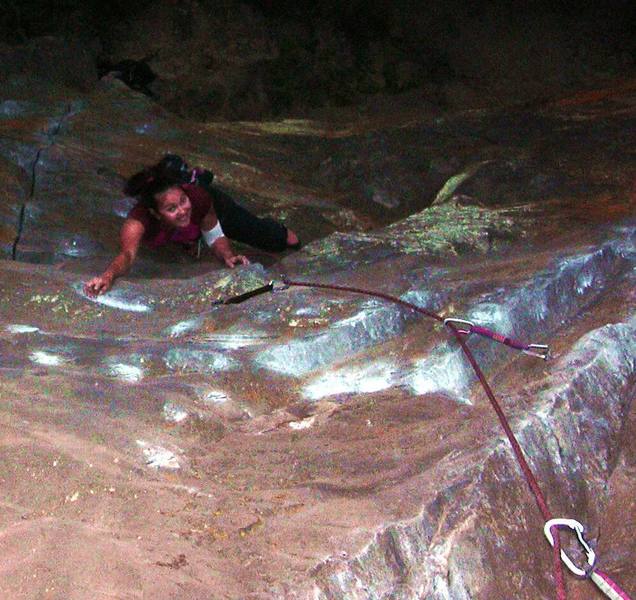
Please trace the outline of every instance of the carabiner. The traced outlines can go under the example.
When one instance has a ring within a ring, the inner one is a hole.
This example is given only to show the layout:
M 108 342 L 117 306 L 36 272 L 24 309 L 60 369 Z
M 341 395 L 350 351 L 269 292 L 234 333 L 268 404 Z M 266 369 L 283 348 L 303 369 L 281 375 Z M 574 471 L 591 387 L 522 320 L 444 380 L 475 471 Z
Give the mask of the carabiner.
M 594 551 L 589 545 L 583 537 L 584 529 L 583 525 L 574 519 L 560 518 L 553 518 L 546 522 L 544 526 L 544 534 L 548 540 L 552 547 L 554 547 L 554 539 L 551 531 L 552 527 L 568 527 L 574 531 L 585 552 L 588 564 L 590 568 L 594 567 L 596 560 L 596 556 Z M 581 569 L 574 564 L 562 548 L 561 553 L 562 560 L 572 573 L 579 577 L 584 578 L 588 577 L 588 571 Z
M 467 329 L 462 329 L 456 328 L 457 332 L 461 334 L 468 335 L 472 332 L 474 325 L 471 321 L 455 318 L 445 318 L 444 321 L 444 325 L 446 326 L 450 323 L 454 325 L 458 325 L 461 326 L 469 328 Z
M 548 360 L 549 356 L 549 346 L 541 344 L 529 344 L 526 348 L 522 350 L 525 354 L 533 356 L 540 358 L 544 360 Z

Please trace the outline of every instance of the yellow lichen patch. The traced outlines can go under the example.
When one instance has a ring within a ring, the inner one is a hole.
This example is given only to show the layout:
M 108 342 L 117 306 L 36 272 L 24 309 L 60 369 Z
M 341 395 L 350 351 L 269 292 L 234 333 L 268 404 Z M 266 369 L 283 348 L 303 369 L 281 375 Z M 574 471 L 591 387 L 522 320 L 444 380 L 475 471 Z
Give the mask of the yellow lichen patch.
M 462 183 L 473 176 L 481 167 L 493 161 L 481 161 L 469 166 L 465 171 L 450 178 L 441 189 L 438 193 L 432 204 L 435 205 L 444 203 L 449 201 Z
M 346 137 L 353 133 L 351 129 L 346 127 L 336 129 L 332 127 L 315 121 L 300 119 L 286 119 L 279 121 L 257 122 L 243 122 L 237 125 L 244 131 L 253 135 L 285 135 L 302 136 L 327 137 Z

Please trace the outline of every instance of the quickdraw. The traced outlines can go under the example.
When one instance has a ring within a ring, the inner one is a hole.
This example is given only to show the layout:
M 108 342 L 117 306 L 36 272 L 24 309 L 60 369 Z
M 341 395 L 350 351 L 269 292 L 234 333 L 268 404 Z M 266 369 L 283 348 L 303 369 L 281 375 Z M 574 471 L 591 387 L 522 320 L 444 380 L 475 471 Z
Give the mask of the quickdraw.
M 312 282 L 295 281 L 283 276 L 282 283 L 277 283 L 273 280 L 267 284 L 249 292 L 223 300 L 216 301 L 215 304 L 236 304 L 261 294 L 294 286 L 346 292 L 380 298 L 432 318 L 445 325 L 456 338 L 482 386 L 504 430 L 527 483 L 546 522 L 544 532 L 553 549 L 553 561 L 556 592 L 558 600 L 566 600 L 566 591 L 561 560 L 576 576 L 589 578 L 612 600 L 631 600 L 629 596 L 603 572 L 595 567 L 596 555 L 583 536 L 583 526 L 576 521 L 567 519 L 553 519 L 544 496 L 502 409 L 466 341 L 471 332 L 480 335 L 544 360 L 549 359 L 549 346 L 541 344 L 525 344 L 519 341 L 463 319 L 445 318 L 433 312 L 391 295 L 353 287 Z M 585 551 L 588 561 L 588 570 L 581 569 L 575 565 L 561 548 L 559 536 L 559 528 L 564 526 L 573 529 Z
M 213 302 L 214 305 L 222 305 L 239 304 L 249 299 L 265 293 L 277 290 L 287 289 L 287 285 L 271 280 L 270 282 L 262 286 L 239 295 L 233 296 L 226 299 L 220 299 Z
M 467 320 L 452 318 L 445 318 L 443 324 L 453 323 L 457 328 L 458 333 L 468 336 L 472 333 L 488 338 L 533 356 L 546 360 L 549 358 L 549 346 L 542 344 L 525 344 L 513 338 L 501 334 Z

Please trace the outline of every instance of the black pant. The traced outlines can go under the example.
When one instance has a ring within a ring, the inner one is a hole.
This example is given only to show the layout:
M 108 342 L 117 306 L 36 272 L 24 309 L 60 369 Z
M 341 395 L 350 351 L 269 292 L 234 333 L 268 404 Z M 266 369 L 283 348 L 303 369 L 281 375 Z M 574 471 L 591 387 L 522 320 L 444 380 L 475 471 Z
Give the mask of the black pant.
M 287 228 L 276 220 L 265 217 L 257 217 L 235 202 L 227 193 L 216 188 L 209 190 L 213 199 L 213 206 L 224 233 L 228 238 L 268 251 L 278 252 L 287 249 Z

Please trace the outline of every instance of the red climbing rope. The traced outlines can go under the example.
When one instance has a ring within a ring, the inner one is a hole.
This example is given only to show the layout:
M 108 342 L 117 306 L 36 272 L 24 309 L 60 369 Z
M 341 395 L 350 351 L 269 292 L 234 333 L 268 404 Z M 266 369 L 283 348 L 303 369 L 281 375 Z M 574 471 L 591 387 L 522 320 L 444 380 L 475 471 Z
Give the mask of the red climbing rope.
M 625 591 L 620 588 L 608 575 L 599 569 L 595 569 L 590 573 L 590 578 L 597 586 L 602 591 L 612 600 L 630 600 L 630 598 Z
M 595 567 L 595 554 L 583 537 L 583 525 L 570 519 L 553 519 L 546 500 L 502 409 L 466 341 L 467 336 L 474 333 L 543 359 L 548 359 L 549 348 L 541 344 L 527 344 L 462 319 L 444 318 L 438 314 L 401 299 L 392 295 L 348 286 L 291 280 L 283 276 L 282 285 L 272 281 L 265 285 L 244 294 L 216 302 L 216 304 L 230 304 L 239 303 L 260 294 L 286 288 L 290 286 L 312 288 L 353 293 L 379 298 L 424 315 L 444 324 L 454 335 L 483 388 L 511 445 L 513 452 L 545 522 L 544 531 L 553 549 L 554 576 L 557 600 L 566 600 L 566 591 L 562 565 L 562 560 L 575 575 L 584 576 L 590 579 L 612 600 L 630 600 L 629 596 L 606 574 Z M 566 554 L 561 549 L 559 530 L 563 526 L 568 526 L 575 531 L 588 556 L 589 566 L 588 570 L 582 570 L 575 566 Z
M 523 451 L 514 434 L 502 409 L 484 375 L 460 331 L 452 321 L 446 321 L 446 325 L 456 338 L 482 386 L 503 428 L 540 511 L 545 521 L 549 521 L 552 517 L 545 498 L 525 458 Z M 283 283 L 289 286 L 314 288 L 355 293 L 380 298 L 399 305 L 444 323 L 445 319 L 441 316 L 411 303 L 391 295 L 347 286 L 290 280 L 283 277 Z M 558 529 L 555 527 L 553 531 L 554 539 L 553 557 L 556 591 L 558 600 L 566 600 L 566 593 L 561 560 L 561 552 Z

